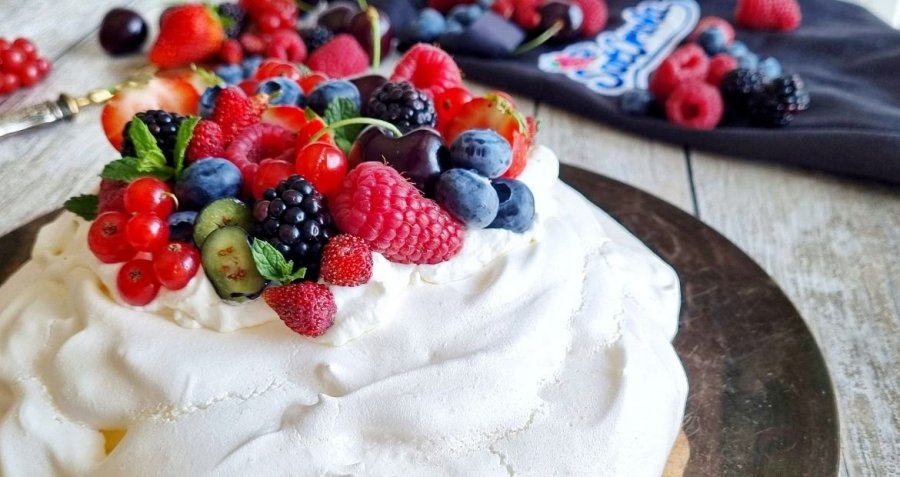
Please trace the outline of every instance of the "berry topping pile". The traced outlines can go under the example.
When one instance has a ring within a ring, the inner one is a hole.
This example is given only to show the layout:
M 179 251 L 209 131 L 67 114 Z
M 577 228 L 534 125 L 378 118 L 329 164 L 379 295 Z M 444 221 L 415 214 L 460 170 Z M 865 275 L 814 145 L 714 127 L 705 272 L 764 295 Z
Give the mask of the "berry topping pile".
M 99 194 L 71 198 L 65 207 L 91 221 L 87 245 L 100 262 L 118 266 L 117 295 L 133 307 L 151 303 L 161 291 L 189 288 L 198 274 L 228 303 L 263 299 L 292 330 L 305 336 L 320 336 L 333 325 L 337 309 L 332 288 L 364 286 L 373 278 L 374 254 L 399 264 L 438 264 L 458 255 L 470 229 L 499 228 L 522 234 L 533 226 L 535 201 L 527 186 L 515 179 L 524 169 L 536 131 L 535 119 L 522 116 L 508 96 L 497 91 L 478 98 L 463 87 L 459 69 L 447 52 L 430 45 L 412 45 L 389 78 L 368 71 L 390 48 L 394 30 L 379 10 L 336 5 L 319 17 L 317 26 L 296 32 L 293 26 L 300 12 L 287 0 L 244 0 L 215 7 L 188 4 L 166 9 L 149 60 L 165 69 L 145 86 L 122 91 L 105 106 L 102 116 L 106 136 L 122 156 L 104 166 Z M 218 62 L 211 72 L 188 63 Z
M 43 79 L 50 72 L 52 65 L 48 59 L 40 56 L 34 44 L 25 38 L 17 38 L 11 41 L 0 36 L 0 95 L 9 94 L 21 88 L 31 87 Z
M 687 128 L 710 130 L 722 124 L 767 127 L 784 127 L 791 123 L 796 115 L 808 109 L 811 98 L 798 74 L 784 74 L 780 62 L 772 57 L 761 59 L 743 43 L 735 39 L 735 30 L 726 20 L 715 17 L 704 17 L 698 24 L 686 43 L 678 48 L 661 63 L 651 76 L 648 90 L 634 90 L 624 93 L 619 99 L 619 109 L 626 114 L 639 116 L 656 114 L 661 111 L 670 122 Z M 742 26 L 761 29 L 790 30 L 799 26 L 800 12 L 794 0 L 743 0 L 738 2 L 737 20 Z M 760 20 L 757 15 L 769 15 Z

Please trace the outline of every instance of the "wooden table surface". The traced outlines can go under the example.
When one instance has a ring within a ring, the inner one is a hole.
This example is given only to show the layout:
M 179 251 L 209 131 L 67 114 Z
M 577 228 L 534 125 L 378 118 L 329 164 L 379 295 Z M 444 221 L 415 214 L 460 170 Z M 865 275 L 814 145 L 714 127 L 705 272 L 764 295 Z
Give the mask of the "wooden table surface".
M 900 476 L 900 188 L 819 173 L 715 155 L 632 136 L 534 101 L 518 98 L 523 108 L 532 109 L 543 125 L 539 141 L 554 149 L 562 161 L 601 173 L 662 197 L 721 232 L 754 258 L 776 280 L 799 309 L 825 355 L 838 396 L 841 419 L 842 476 Z M 39 86 L 0 99 L 0 113 L 57 96 L 61 92 L 77 93 L 120 81 L 145 61 L 140 57 L 110 59 L 99 47 L 96 31 L 105 12 L 113 6 L 130 6 L 154 21 L 163 7 L 162 0 L 7 0 L 0 3 L 0 37 L 26 36 L 36 42 L 42 54 L 54 60 L 54 72 Z M 75 121 L 0 140 L 0 236 L 61 205 L 66 198 L 96 188 L 98 172 L 116 154 L 104 137 L 99 121 L 99 107 L 81 113 Z

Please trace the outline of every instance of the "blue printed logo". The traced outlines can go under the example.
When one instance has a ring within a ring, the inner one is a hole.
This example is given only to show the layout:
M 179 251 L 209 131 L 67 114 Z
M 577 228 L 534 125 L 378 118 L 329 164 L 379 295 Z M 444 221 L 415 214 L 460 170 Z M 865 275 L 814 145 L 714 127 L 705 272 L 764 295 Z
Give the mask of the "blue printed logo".
M 700 17 L 700 8 L 694 0 L 648 0 L 623 11 L 624 24 L 615 30 L 600 33 L 595 40 L 573 44 L 560 51 L 540 55 L 538 67 L 545 72 L 564 74 L 571 79 L 585 85 L 599 94 L 614 96 L 631 89 L 647 89 L 650 74 L 695 27 Z

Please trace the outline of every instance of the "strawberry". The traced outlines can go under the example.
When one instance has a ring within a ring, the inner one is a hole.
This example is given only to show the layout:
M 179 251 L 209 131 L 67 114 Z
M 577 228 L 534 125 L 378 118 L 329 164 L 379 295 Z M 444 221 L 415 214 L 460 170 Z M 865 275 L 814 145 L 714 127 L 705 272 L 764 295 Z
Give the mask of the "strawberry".
M 210 120 L 219 124 L 223 132 L 223 140 L 226 145 L 245 129 L 250 126 L 259 122 L 262 111 L 257 104 L 240 89 L 236 87 L 228 87 L 221 91 L 216 101 Z
M 163 110 L 184 115 L 196 114 L 199 102 L 199 95 L 192 85 L 180 79 L 154 78 L 142 87 L 122 90 L 106 103 L 101 114 L 101 122 L 105 133 L 109 141 L 117 150 L 121 149 L 123 140 L 122 132 L 126 123 L 131 120 L 136 113 L 149 110 Z
M 184 67 L 161 70 L 155 74 L 156 77 L 172 79 L 178 79 L 189 83 L 193 86 L 197 93 L 201 95 L 210 87 L 222 84 L 220 79 L 213 72 L 192 65 L 189 67 Z
M 321 278 L 331 284 L 341 286 L 357 286 L 365 284 L 371 279 L 373 263 L 372 254 L 368 244 L 359 237 L 347 234 L 341 234 L 331 239 L 324 247 L 321 262 Z
M 514 106 L 510 100 L 497 93 L 490 93 L 484 97 L 472 100 L 461 107 L 453 119 L 449 122 L 444 130 L 444 136 L 447 144 L 452 144 L 458 135 L 469 129 L 492 129 L 505 138 L 513 148 L 513 163 L 503 177 L 516 177 L 524 168 L 537 130 L 535 118 L 526 118 L 520 113 L 516 111 Z
M 438 47 L 420 43 L 412 47 L 398 62 L 390 79 L 395 82 L 404 81 L 410 81 L 416 88 L 427 91 L 432 98 L 451 88 L 462 86 L 462 76 L 458 67 L 450 55 Z
M 738 0 L 735 15 L 735 23 L 750 29 L 759 30 L 787 31 L 796 29 L 802 21 L 802 13 L 797 0 Z
M 201 62 L 214 56 L 219 52 L 226 37 L 224 30 L 213 8 L 197 4 L 191 4 L 171 8 L 161 26 L 159 35 L 149 54 L 149 58 L 152 63 L 162 68 L 167 68 L 186 65 Z
M 201 120 L 194 128 L 193 135 L 186 151 L 186 157 L 188 162 L 192 162 L 200 159 L 212 157 L 221 157 L 224 152 L 224 142 L 222 129 L 217 123 L 207 120 Z
M 308 123 L 305 112 L 301 108 L 294 106 L 281 105 L 269 107 L 262 115 L 261 122 L 280 126 L 290 131 L 295 133 Z
M 265 301 L 278 315 L 281 320 L 291 329 L 301 335 L 314 337 L 323 335 L 333 324 L 335 315 L 337 310 L 333 295 L 326 285 L 306 281 L 294 284 L 268 288 L 262 293 Z

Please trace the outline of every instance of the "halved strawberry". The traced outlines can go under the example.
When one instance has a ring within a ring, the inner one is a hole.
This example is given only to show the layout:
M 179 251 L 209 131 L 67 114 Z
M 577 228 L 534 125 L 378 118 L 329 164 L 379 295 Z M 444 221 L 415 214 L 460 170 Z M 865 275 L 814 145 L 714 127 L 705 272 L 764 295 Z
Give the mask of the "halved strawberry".
M 261 118 L 261 122 L 271 124 L 275 124 L 295 133 L 308 123 L 304 110 L 295 106 L 280 105 L 282 106 L 272 106 L 265 110 Z
M 156 72 L 155 77 L 174 79 L 179 79 L 191 84 L 198 93 L 201 94 L 206 91 L 207 88 L 221 84 L 221 80 L 214 73 L 202 68 L 192 66 L 179 68 L 160 70 Z
M 513 148 L 513 163 L 503 177 L 516 178 L 523 170 L 527 161 L 527 155 L 531 148 L 537 128 L 536 122 L 533 117 L 526 118 L 516 110 L 512 103 L 505 97 L 496 93 L 490 93 L 482 98 L 477 98 L 463 105 L 444 130 L 445 141 L 449 146 L 462 133 L 471 129 L 492 129 L 505 138 Z
M 197 4 L 187 4 L 171 8 L 161 26 L 160 32 L 149 54 L 149 59 L 154 65 L 164 68 L 183 66 L 204 61 L 216 55 L 219 51 L 226 38 L 224 30 L 213 7 Z
M 149 110 L 158 109 L 185 115 L 192 115 L 197 113 L 199 100 L 199 95 L 191 84 L 179 79 L 155 78 L 140 88 L 128 89 L 119 92 L 105 105 L 101 115 L 101 122 L 105 133 L 109 141 L 117 150 L 121 149 L 123 139 L 122 132 L 126 123 L 131 120 L 136 113 Z

